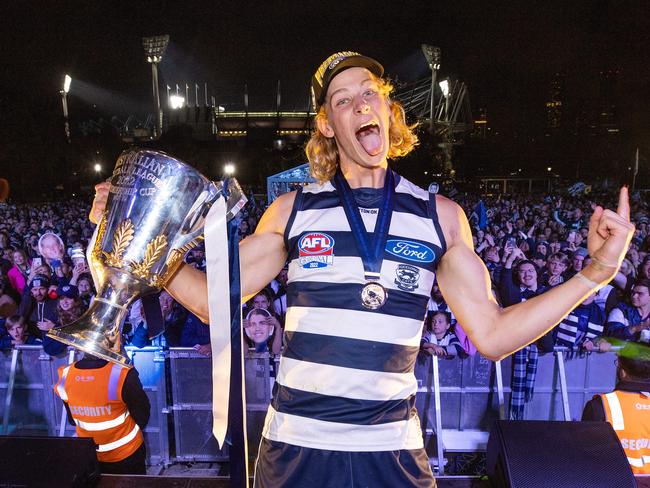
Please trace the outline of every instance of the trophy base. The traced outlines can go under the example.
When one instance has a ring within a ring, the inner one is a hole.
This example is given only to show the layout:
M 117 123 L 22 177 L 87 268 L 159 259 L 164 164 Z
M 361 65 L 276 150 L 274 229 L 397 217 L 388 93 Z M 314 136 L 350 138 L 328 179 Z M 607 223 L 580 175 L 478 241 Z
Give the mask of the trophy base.
M 58 341 L 94 356 L 123 366 L 129 366 L 130 362 L 128 357 L 103 348 L 97 344 L 84 338 L 68 334 L 59 329 L 51 329 L 47 335 L 52 338 Z

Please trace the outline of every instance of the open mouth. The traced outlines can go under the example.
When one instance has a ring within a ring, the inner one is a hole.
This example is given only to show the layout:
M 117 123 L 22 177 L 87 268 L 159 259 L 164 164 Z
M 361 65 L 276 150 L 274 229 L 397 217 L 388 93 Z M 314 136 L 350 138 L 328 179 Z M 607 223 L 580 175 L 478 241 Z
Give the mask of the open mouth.
M 383 147 L 383 143 L 378 124 L 370 122 L 363 125 L 355 131 L 355 135 L 360 144 L 369 155 L 374 156 L 382 152 Z

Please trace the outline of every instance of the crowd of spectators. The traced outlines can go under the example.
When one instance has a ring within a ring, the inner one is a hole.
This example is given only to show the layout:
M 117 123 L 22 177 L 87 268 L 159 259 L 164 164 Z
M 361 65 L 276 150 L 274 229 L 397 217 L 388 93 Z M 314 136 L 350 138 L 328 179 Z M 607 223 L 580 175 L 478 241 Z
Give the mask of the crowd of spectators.
M 0 350 L 22 345 L 41 345 L 45 352 L 53 356 L 64 354 L 67 346 L 46 336 L 49 329 L 66 326 L 78 319 L 89 307 L 96 292 L 85 254 L 94 229 L 88 218 L 91 202 L 78 199 L 42 204 L 0 204 Z M 142 300 L 138 300 L 131 306 L 123 327 L 123 344 L 133 346 L 192 347 L 202 354 L 210 355 L 209 328 L 172 298 L 165 290 L 158 297 L 164 328 L 160 334 L 150 337 Z M 283 317 L 286 310 L 286 270 L 282 270 L 277 282 L 272 283 L 244 306 L 244 314 L 258 315 L 266 310 L 268 315 L 263 321 L 265 333 L 251 332 L 260 326 L 258 319 L 244 321 L 247 340 L 252 350 L 280 353 Z M 266 206 L 249 196 L 251 202 L 237 218 L 240 239 L 253 232 Z M 185 256 L 185 262 L 205 272 L 205 250 L 200 245 Z
M 42 344 L 46 352 L 53 355 L 61 354 L 65 346 L 46 337 L 47 330 L 74 322 L 88 308 L 94 294 L 93 283 L 84 255 L 94 229 L 88 219 L 89 201 L 72 200 L 38 205 L 3 204 L 0 208 L 0 349 L 22 344 Z M 478 195 L 464 194 L 455 198 L 466 211 L 473 229 L 475 251 L 484 261 L 492 279 L 494 297 L 503 307 L 525 300 L 564 282 L 589 263 L 587 244 L 588 222 L 595 201 L 605 205 L 613 205 L 613 193 L 596 195 L 520 195 L 479 199 Z M 632 217 L 637 229 L 620 272 L 612 282 L 586 299 L 548 334 L 521 352 L 524 366 L 535 361 L 535 354 L 546 352 L 559 345 L 576 352 L 608 350 L 610 345 L 605 336 L 626 340 L 648 340 L 650 333 L 650 229 L 647 204 L 637 195 L 632 196 Z M 123 330 L 126 344 L 135 346 L 192 347 L 209 356 L 209 329 L 163 290 L 158 297 L 165 330 L 156 337 L 150 337 L 143 305 L 137 301 L 131 308 Z M 251 350 L 277 354 L 281 351 L 286 301 L 287 267 L 271 283 L 242 307 L 245 338 Z M 445 358 L 464 357 L 477 351 L 447 306 L 438 286 L 433 285 L 422 338 L 422 353 Z M 241 239 L 253 232 L 265 208 L 264 203 L 253 198 L 237 218 Z M 186 263 L 205 271 L 205 251 L 198 246 L 185 256 Z

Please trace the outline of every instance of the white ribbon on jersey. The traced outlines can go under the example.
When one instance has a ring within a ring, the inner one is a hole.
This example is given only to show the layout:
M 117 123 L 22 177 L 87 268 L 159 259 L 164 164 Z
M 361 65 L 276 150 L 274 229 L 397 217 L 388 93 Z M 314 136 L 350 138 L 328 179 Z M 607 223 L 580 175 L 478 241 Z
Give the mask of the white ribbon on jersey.
M 211 207 L 206 217 L 204 226 L 208 303 L 211 351 L 212 355 L 212 392 L 213 434 L 222 449 L 228 425 L 228 413 L 231 359 L 231 342 L 230 281 L 227 233 L 226 198 L 219 198 Z

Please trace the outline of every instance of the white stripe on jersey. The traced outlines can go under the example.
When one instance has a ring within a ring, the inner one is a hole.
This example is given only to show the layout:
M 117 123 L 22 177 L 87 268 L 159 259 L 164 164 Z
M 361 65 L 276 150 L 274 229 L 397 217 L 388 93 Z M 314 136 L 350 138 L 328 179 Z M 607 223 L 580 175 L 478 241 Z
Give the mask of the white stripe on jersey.
M 289 264 L 289 281 L 294 282 L 304 281 L 334 283 L 340 284 L 345 283 L 351 283 L 364 284 L 367 280 L 364 279 L 364 270 L 362 260 L 358 257 L 345 257 L 336 255 L 336 246 L 335 244 L 333 260 L 333 265 L 322 268 L 303 268 L 300 263 L 300 258 L 294 259 Z
M 389 235 L 398 236 L 403 239 L 407 239 L 411 238 L 418 239 L 423 239 L 423 237 L 439 247 L 442 247 L 440 239 L 436 231 L 430 218 L 419 217 L 410 213 L 398 212 L 393 212 L 389 231 Z
M 351 399 L 372 400 L 384 401 L 406 399 L 417 392 L 417 383 L 413 372 L 407 373 L 393 373 L 372 371 L 322 364 L 282 357 L 280 361 L 279 370 L 276 381 L 280 384 L 288 387 L 308 392 Z
M 343 451 L 388 451 L 406 449 L 418 449 L 423 447 L 422 433 L 418 417 L 414 416 L 407 421 L 400 421 L 374 425 L 359 425 L 325 421 L 278 412 L 270 406 L 266 418 L 262 435 L 267 439 L 310 448 L 326 450 Z
M 301 210 L 297 212 L 289 235 L 289 239 L 299 235 L 307 228 L 311 232 L 335 232 L 339 231 L 344 232 L 350 232 L 351 229 L 344 211 L 343 207 L 339 206 L 334 208 L 324 209 Z M 377 215 L 362 212 L 361 216 L 367 231 L 372 232 L 375 226 Z
M 419 346 L 423 322 L 407 318 L 376 314 L 369 321 L 367 312 L 339 309 L 332 313 L 332 309 L 327 308 L 295 307 L 288 308 L 285 332 L 299 332 L 363 340 L 370 340 L 378 342 L 408 346 Z
M 427 201 L 429 200 L 429 196 L 428 192 L 421 188 L 415 185 L 404 178 L 400 178 L 398 183 L 395 189 L 396 193 L 400 193 L 407 194 L 411 195 L 416 198 Z
M 336 256 L 336 253 L 333 258 L 333 265 L 322 268 L 302 268 L 298 258 L 291 261 L 289 265 L 289 278 L 291 282 L 305 281 L 310 282 L 321 282 L 341 284 L 345 283 L 364 284 L 368 281 L 364 277 L 363 261 L 358 257 Z M 409 291 L 400 289 L 396 282 L 398 265 L 403 264 L 385 258 L 382 263 L 380 283 L 387 289 Z M 419 287 L 409 292 L 427 297 L 430 295 L 430 291 L 425 284 L 432 283 L 435 277 L 433 273 L 421 267 L 422 263 L 405 261 L 407 263 L 418 267 L 419 275 L 418 281 Z

